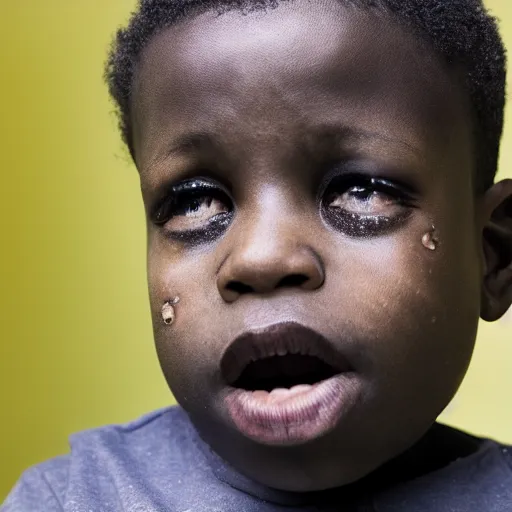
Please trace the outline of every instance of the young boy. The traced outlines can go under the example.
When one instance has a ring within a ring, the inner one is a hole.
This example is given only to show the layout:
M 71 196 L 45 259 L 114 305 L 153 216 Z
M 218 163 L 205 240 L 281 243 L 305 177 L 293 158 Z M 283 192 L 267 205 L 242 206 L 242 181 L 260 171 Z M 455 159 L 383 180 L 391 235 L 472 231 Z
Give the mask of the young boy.
M 495 23 L 478 0 L 256 0 L 252 1 L 142 0 L 128 27 L 119 32 L 108 63 L 107 80 L 119 108 L 122 132 L 138 169 L 147 216 L 148 273 L 155 339 L 163 372 L 180 406 L 158 411 L 128 425 L 106 427 L 72 436 L 71 453 L 27 470 L 2 508 L 5 512 L 216 511 L 512 512 L 512 448 L 434 423 L 461 383 L 471 358 L 479 317 L 492 322 L 504 314 L 512 302 L 512 179 L 494 184 L 503 119 L 505 76 L 504 50 Z

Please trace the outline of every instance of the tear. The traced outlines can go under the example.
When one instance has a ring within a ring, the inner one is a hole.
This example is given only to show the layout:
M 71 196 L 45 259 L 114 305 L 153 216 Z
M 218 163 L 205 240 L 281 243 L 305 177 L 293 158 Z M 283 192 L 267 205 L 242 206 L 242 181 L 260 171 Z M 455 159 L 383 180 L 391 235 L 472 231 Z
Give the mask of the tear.
M 426 248 L 432 251 L 436 250 L 439 244 L 439 241 L 436 233 L 436 229 L 434 225 L 432 225 L 432 227 L 430 231 L 423 235 L 422 240 L 422 245 Z

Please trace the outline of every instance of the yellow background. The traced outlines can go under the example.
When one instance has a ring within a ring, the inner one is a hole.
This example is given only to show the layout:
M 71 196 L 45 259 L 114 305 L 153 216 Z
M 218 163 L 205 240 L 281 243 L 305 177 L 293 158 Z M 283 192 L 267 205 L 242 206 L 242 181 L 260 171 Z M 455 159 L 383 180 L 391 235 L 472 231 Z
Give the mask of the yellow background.
M 0 219 L 1 225 L 0 274 L 0 503 L 25 467 L 67 451 L 67 437 L 72 432 L 113 422 L 125 422 L 153 409 L 173 402 L 161 374 L 153 347 L 145 274 L 145 229 L 136 173 L 118 137 L 114 113 L 102 81 L 102 67 L 112 32 L 126 20 L 134 0 L 27 0 L 20 2 L 0 1 Z M 451 424 L 512 443 L 512 314 L 493 325 L 482 325 L 473 364 L 461 391 L 441 419 Z M 508 47 L 512 49 L 512 6 L 510 0 L 489 0 L 488 4 L 502 20 L 502 28 Z M 501 177 L 512 174 L 512 102 L 508 109 L 509 121 L 502 149 Z

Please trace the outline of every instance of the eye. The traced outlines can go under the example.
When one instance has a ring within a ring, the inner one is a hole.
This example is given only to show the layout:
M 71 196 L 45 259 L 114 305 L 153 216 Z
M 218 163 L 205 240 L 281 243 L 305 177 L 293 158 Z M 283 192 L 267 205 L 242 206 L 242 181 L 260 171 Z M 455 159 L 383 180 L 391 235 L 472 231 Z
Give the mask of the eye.
M 322 202 L 322 211 L 326 219 L 338 229 L 351 236 L 376 236 L 383 233 L 408 217 L 413 206 L 413 197 L 406 187 L 397 183 L 381 178 L 350 174 L 336 177 L 326 188 Z
M 198 243 L 210 241 L 220 235 L 227 227 L 231 219 L 233 211 L 232 202 L 227 193 L 213 183 L 202 180 L 190 180 L 173 186 L 168 195 L 158 203 L 153 212 L 152 217 L 155 224 L 162 227 L 167 236 L 185 241 Z
M 221 200 L 216 198 L 211 195 L 201 195 L 196 197 L 182 198 L 174 204 L 174 208 L 172 212 L 166 211 L 169 217 L 166 221 L 166 228 L 171 231 L 178 231 L 195 230 L 200 229 L 205 226 L 218 216 L 229 212 L 229 207 Z
M 332 190 L 327 200 L 328 207 L 340 209 L 353 213 L 363 215 L 388 215 L 395 209 L 401 205 L 400 199 L 397 195 L 396 191 L 382 182 L 380 183 L 374 179 L 370 179 L 369 183 L 364 183 L 350 186 L 345 191 L 342 183 L 341 190 Z

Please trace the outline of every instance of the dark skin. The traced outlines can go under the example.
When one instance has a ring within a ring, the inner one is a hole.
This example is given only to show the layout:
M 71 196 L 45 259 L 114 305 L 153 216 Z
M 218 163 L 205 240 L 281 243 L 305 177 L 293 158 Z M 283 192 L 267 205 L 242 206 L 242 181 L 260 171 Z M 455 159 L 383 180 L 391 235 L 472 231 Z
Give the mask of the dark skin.
M 148 221 L 148 275 L 156 345 L 162 368 L 176 399 L 189 414 L 201 436 L 233 467 L 256 481 L 275 488 L 294 491 L 322 490 L 355 482 L 413 446 L 425 434 L 459 387 L 471 359 L 479 315 L 494 321 L 504 313 L 512 301 L 510 213 L 511 181 L 502 181 L 482 195 L 475 193 L 474 145 L 469 104 L 456 76 L 447 70 L 431 50 L 386 17 L 342 7 L 333 1 L 312 4 L 299 0 L 262 13 L 204 13 L 156 36 L 143 51 L 132 98 L 135 154 Z M 278 447 L 256 442 L 240 433 L 227 415 L 222 399 L 226 386 L 219 369 L 222 353 L 237 334 L 285 321 L 296 321 L 336 340 L 355 366 L 355 397 L 334 428 L 310 441 Z M 202 195 L 191 196 L 190 187 L 179 193 L 179 207 L 164 206 L 172 187 L 195 179 Z M 170 328 L 161 321 L 161 304 L 179 295 L 174 324 Z M 181 137 L 195 132 L 208 133 L 212 140 L 197 136 L 178 150 L 173 150 Z M 436 250 L 426 249 L 421 238 L 435 226 Z

